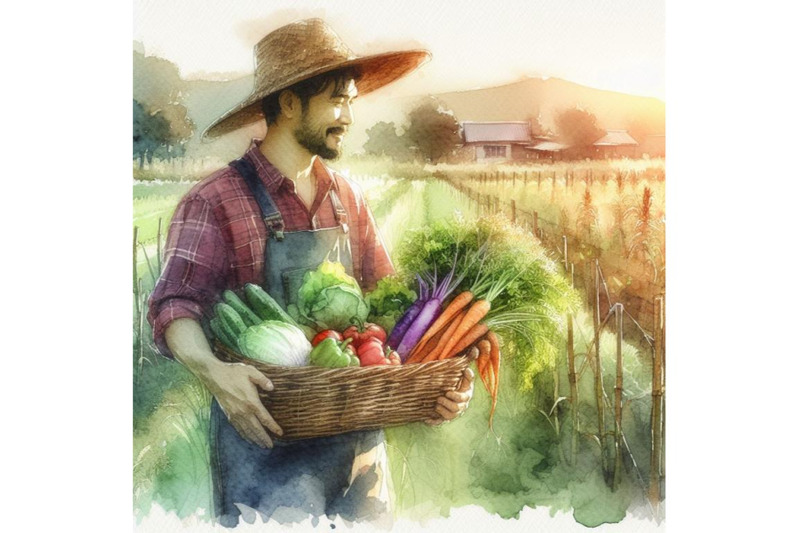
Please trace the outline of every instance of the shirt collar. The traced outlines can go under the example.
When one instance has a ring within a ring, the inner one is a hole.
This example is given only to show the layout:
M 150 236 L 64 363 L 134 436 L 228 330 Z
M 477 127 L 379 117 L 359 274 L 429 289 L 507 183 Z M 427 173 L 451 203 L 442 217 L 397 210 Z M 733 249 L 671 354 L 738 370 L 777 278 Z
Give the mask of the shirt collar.
M 293 186 L 293 182 L 287 178 L 274 166 L 269 161 L 260 150 L 261 139 L 253 139 L 249 148 L 245 155 L 255 167 L 259 176 L 269 192 L 273 193 L 285 185 Z M 312 167 L 317 183 L 318 193 L 320 189 L 327 193 L 332 184 L 336 190 L 339 188 L 333 179 L 330 171 L 320 158 L 316 157 Z

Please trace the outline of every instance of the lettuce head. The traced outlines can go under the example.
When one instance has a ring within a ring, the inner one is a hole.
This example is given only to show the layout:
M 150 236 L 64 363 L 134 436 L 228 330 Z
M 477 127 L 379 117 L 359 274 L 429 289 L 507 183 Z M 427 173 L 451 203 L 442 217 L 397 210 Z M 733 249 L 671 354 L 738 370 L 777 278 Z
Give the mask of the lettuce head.
M 308 272 L 304 275 L 303 282 L 298 292 L 298 312 L 303 318 L 312 323 L 320 330 L 325 329 L 333 329 L 341 332 L 350 325 L 365 322 L 369 313 L 369 308 L 355 279 L 347 274 L 343 265 L 337 262 L 325 261 L 316 269 Z

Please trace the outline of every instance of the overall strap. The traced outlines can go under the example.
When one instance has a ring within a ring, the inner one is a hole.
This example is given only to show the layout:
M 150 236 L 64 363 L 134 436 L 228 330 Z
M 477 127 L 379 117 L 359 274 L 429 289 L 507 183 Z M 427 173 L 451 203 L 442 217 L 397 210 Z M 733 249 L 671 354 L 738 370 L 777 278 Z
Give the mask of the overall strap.
M 329 194 L 333 207 L 336 221 L 341 227 L 344 233 L 348 233 L 349 229 L 347 215 L 347 213 L 336 191 L 336 186 L 330 188 Z
M 253 164 L 245 157 L 232 161 L 230 164 L 241 176 L 247 184 L 259 207 L 270 237 L 274 237 L 279 241 L 283 241 L 285 225 L 282 217 L 257 172 Z

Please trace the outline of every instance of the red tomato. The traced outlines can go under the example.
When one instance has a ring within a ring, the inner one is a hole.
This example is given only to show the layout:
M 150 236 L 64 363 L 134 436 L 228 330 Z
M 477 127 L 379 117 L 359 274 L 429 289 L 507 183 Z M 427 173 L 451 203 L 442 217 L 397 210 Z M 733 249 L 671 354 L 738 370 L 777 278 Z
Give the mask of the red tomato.
M 364 342 L 372 338 L 378 339 L 382 344 L 386 342 L 387 336 L 383 328 L 376 324 L 372 323 L 363 323 L 363 329 L 359 329 L 357 326 L 353 325 L 347 328 L 343 333 L 343 338 L 352 338 L 354 346 L 357 348 Z
M 376 338 L 372 338 L 361 343 L 357 348 L 357 355 L 361 361 L 361 365 L 364 366 L 388 364 L 388 360 L 384 356 L 384 349 L 382 343 Z
M 338 342 L 342 342 L 343 338 L 341 334 L 334 330 L 323 330 L 316 335 L 312 340 L 311 345 L 315 346 L 327 338 L 332 338 Z

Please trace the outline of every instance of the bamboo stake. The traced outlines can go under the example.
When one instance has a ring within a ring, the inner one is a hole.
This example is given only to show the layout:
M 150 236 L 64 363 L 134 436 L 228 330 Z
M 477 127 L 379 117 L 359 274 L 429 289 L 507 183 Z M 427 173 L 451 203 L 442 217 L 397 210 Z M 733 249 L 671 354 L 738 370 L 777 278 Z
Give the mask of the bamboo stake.
M 157 260 L 158 274 L 160 275 L 162 271 L 162 224 L 163 220 L 160 216 L 158 220 L 157 245 Z
M 659 462 L 659 479 L 663 485 L 665 473 L 665 447 L 664 443 L 665 435 L 665 426 L 666 416 L 665 411 L 666 407 L 665 400 L 665 369 L 666 365 L 665 358 L 665 354 L 666 350 L 665 345 L 666 340 L 665 329 L 665 296 L 661 295 L 661 328 L 660 347 L 661 355 L 660 359 L 661 363 L 660 381 L 661 389 L 661 417 L 660 436 L 659 441 L 660 445 Z M 663 500 L 664 496 L 662 491 L 661 497 Z
M 153 281 L 153 285 L 154 287 L 157 282 L 157 277 L 154 271 L 153 271 L 151 263 L 145 247 L 143 244 L 140 244 L 142 250 L 145 257 L 145 260 L 150 274 Z
M 512 223 L 516 224 L 516 204 L 514 199 L 511 199 L 511 217 Z
M 577 378 L 575 366 L 573 318 L 571 313 L 567 317 L 567 346 L 568 368 L 568 377 L 570 389 L 570 396 L 573 431 L 572 432 L 571 458 L 570 463 L 574 466 L 577 462 L 577 457 L 579 436 L 578 397 Z
M 568 244 L 567 237 L 566 235 L 562 235 L 563 241 L 563 253 L 564 257 L 565 271 L 569 271 L 568 254 Z
M 137 255 L 138 233 L 138 227 L 134 225 L 133 234 L 133 287 L 134 297 L 136 305 L 136 309 L 137 313 L 141 312 L 139 301 L 138 276 Z
M 662 362 L 662 355 L 664 316 L 663 297 L 657 297 L 655 302 L 654 347 L 652 391 L 651 426 L 651 450 L 649 495 L 651 503 L 655 506 L 659 504 L 661 496 L 662 453 L 663 425 L 663 400 L 664 386 Z
M 138 341 L 137 359 L 138 367 L 137 383 L 139 382 L 142 373 L 144 357 L 143 356 L 143 345 L 144 347 L 143 331 L 144 327 L 143 322 L 144 313 L 140 311 L 138 315 L 137 325 Z M 137 284 L 137 294 L 140 294 L 142 289 L 142 281 L 139 277 Z M 139 309 L 140 303 L 137 295 L 137 307 Z
M 559 455 L 562 462 L 566 463 L 566 459 L 561 438 L 559 412 L 560 384 L 560 378 L 557 357 L 556 357 L 553 368 L 554 388 L 554 403 L 552 411 L 553 415 L 553 422 L 558 442 Z
M 533 227 L 534 233 L 535 235 L 539 235 L 539 233 L 538 212 L 534 210 L 533 217 Z
M 595 359 L 595 392 L 598 422 L 598 437 L 601 444 L 601 457 L 603 475 L 607 482 L 609 469 L 606 448 L 605 419 L 603 396 L 604 391 L 603 386 L 601 358 L 600 355 L 600 329 L 599 325 L 600 319 L 600 284 L 598 267 L 595 263 L 594 277 L 595 285 L 595 297 L 593 303 L 593 320 Z
M 621 476 L 622 454 L 622 406 L 623 372 L 622 341 L 623 333 L 623 307 L 621 303 L 615 304 L 616 322 L 617 357 L 616 366 L 615 407 L 615 462 L 613 483 L 612 487 L 615 491 L 619 486 Z

